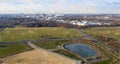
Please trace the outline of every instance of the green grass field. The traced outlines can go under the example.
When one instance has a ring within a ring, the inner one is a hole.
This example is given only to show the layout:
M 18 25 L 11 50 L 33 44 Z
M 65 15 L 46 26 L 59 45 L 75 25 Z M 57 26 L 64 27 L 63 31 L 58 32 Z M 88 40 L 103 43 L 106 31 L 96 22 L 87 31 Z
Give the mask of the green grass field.
M 73 37 L 77 37 L 82 36 L 80 34 L 72 29 L 70 29 L 59 27 L 49 27 L 35 28 L 29 28 L 23 27 L 20 27 L 16 28 L 6 28 L 4 31 L 0 32 L 0 42 L 12 42 L 22 40 L 32 40 L 37 39 L 42 35 L 47 35 L 53 38 L 66 38 Z
M 0 47 L 0 57 L 3 57 L 15 54 L 21 52 L 25 51 L 31 48 L 29 48 L 29 47 L 24 44 L 20 43 L 18 44 L 13 44 L 7 45 L 4 47 Z
M 45 40 L 47 41 L 43 41 L 34 43 L 36 45 L 42 48 L 49 49 L 54 49 L 58 47 L 64 45 L 62 44 L 68 43 L 64 40 Z
M 120 27 L 97 27 L 99 28 L 95 28 L 83 29 L 83 31 L 94 36 L 94 37 L 98 36 L 102 36 L 110 38 L 112 38 L 117 39 L 120 43 Z
M 113 60 L 110 59 L 108 60 L 102 61 L 94 63 L 92 64 L 111 64 L 109 63 Z

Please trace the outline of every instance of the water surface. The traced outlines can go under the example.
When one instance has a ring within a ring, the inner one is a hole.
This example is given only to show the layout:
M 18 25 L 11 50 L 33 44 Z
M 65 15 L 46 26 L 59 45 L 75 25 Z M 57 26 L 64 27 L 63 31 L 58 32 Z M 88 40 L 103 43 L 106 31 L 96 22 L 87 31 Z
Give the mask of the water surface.
M 87 45 L 83 44 L 66 44 L 64 47 L 69 50 L 85 58 L 92 57 L 92 56 L 96 56 L 97 54 L 97 52 L 93 49 Z

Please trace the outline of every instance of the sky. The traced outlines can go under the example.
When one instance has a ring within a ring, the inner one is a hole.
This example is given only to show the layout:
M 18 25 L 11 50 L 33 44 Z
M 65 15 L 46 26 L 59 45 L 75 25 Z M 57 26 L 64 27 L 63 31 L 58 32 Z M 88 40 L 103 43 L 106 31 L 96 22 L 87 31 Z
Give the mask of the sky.
M 81 14 L 108 14 L 106 13 L 115 14 L 120 14 L 120 0 L 0 0 L 0 14 L 7 14 L 18 13 L 16 14 L 21 13 L 31 13 L 35 14 L 36 13 L 71 13 L 78 14 L 76 13 Z

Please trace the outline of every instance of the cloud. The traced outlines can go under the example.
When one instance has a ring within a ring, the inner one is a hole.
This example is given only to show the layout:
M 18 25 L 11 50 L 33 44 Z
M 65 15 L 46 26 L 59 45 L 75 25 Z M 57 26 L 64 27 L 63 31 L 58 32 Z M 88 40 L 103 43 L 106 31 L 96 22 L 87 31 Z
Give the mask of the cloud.
M 0 0 L 0 13 L 40 13 L 38 12 L 45 13 L 120 13 L 120 0 Z
M 1 3 L 0 6 L 1 6 L 0 9 L 0 13 L 37 13 L 43 8 L 38 4 L 29 4 L 25 5 L 27 4 L 19 5 L 15 5 L 15 6 L 11 4 L 5 3 Z M 39 9 L 38 7 L 39 5 Z

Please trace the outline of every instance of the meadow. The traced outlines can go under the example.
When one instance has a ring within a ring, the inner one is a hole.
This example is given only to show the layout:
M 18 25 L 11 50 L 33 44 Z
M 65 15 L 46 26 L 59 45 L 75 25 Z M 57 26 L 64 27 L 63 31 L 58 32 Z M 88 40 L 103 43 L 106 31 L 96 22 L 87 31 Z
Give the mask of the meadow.
M 30 49 L 30 47 L 26 46 L 28 45 L 21 43 L 17 43 L 19 44 L 10 44 L 3 47 L 0 47 L 0 57 L 3 57 L 15 54 L 22 52 L 23 52 Z
M 112 38 L 117 39 L 120 43 L 120 27 L 96 27 L 98 28 L 93 28 L 85 29 L 81 30 L 95 37 L 98 36 L 103 36 L 108 38 Z
M 73 30 L 75 29 L 70 29 L 59 27 L 48 27 L 36 28 L 32 28 L 20 27 L 22 28 L 19 27 L 17 28 L 6 28 L 4 31 L 0 32 L 0 42 L 12 42 L 24 40 L 34 40 L 38 39 L 42 36 L 47 36 L 51 38 L 67 38 L 76 37 L 80 37 L 81 35 L 77 32 Z

